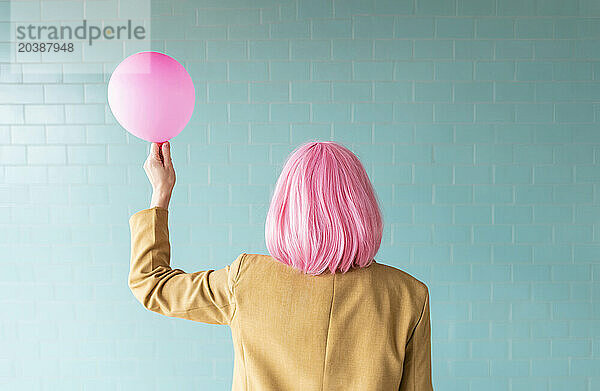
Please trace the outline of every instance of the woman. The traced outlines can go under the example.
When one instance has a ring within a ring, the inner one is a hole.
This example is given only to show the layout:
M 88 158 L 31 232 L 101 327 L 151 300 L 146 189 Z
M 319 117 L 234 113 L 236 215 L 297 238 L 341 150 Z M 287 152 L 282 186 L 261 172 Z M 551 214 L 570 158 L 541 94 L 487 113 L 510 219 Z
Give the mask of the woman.
M 432 391 L 429 302 L 428 287 L 404 271 L 376 262 L 373 258 L 380 246 L 383 224 L 375 193 L 362 164 L 352 152 L 336 142 L 309 142 L 298 147 L 289 157 L 277 182 L 266 220 L 265 239 L 270 255 L 242 253 L 229 265 L 221 269 L 188 273 L 170 267 L 170 249 L 168 225 L 168 205 L 175 181 L 169 143 L 165 141 L 160 148 L 154 143 L 144 167 L 154 190 L 150 207 L 129 217 L 132 239 L 129 288 L 145 308 L 161 314 L 200 322 L 230 326 L 235 350 L 232 390 L 286 391 L 291 390 Z

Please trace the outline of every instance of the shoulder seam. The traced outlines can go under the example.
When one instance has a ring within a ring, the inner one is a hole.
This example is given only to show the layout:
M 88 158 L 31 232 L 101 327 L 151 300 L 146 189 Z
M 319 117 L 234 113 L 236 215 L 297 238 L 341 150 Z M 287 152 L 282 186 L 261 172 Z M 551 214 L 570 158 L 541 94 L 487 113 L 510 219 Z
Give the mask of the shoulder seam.
M 417 327 L 418 327 L 422 319 L 424 312 L 425 307 L 427 303 L 429 294 L 428 295 L 428 290 L 427 286 L 424 283 L 425 289 L 425 297 L 421 311 L 418 320 L 413 329 L 409 338 L 408 339 L 406 344 L 410 343 L 413 337 Z
M 231 324 L 237 312 L 238 307 L 237 305 L 237 301 L 235 295 L 235 288 L 237 287 L 239 280 L 239 275 L 240 277 L 243 262 L 247 254 L 246 253 L 242 253 L 238 267 L 238 269 L 236 272 L 231 289 L 232 299 L 234 307 L 231 317 L 229 320 L 229 324 Z
M 239 280 L 239 275 L 240 277 L 242 267 L 244 260 L 248 254 L 246 253 L 242 253 L 241 260 L 240 258 L 239 266 L 234 279 L 234 283 L 233 287 L 234 289 Z

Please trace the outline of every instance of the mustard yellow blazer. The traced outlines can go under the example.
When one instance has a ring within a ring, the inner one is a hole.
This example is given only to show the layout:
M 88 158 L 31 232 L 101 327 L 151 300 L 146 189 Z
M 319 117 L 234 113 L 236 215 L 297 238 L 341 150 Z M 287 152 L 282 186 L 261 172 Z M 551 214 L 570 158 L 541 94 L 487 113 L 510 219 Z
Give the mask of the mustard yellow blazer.
M 170 267 L 170 249 L 167 208 L 154 207 L 134 213 L 129 220 L 131 232 L 131 261 L 128 282 L 133 295 L 149 310 L 168 316 L 200 322 L 230 326 L 235 353 L 232 390 L 273 391 L 392 391 L 432 391 L 429 298 L 428 288 L 423 282 L 396 268 L 375 262 L 366 268 L 352 269 L 344 275 L 327 273 L 317 276 L 307 275 L 266 255 L 243 253 L 222 269 L 188 273 Z

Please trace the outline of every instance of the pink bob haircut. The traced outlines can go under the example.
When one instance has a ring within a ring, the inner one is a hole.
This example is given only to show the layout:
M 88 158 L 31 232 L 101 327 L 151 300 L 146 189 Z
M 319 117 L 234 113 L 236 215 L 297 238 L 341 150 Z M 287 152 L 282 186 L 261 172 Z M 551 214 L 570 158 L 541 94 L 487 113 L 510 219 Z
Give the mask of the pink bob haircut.
M 319 275 L 328 269 L 333 275 L 336 271 L 346 272 L 351 268 L 366 267 L 370 265 L 381 244 L 383 221 L 376 194 L 365 170 L 358 157 L 345 147 L 333 141 L 310 141 L 299 146 L 289 156 L 277 181 L 266 218 L 265 231 L 266 245 L 271 256 L 284 264 L 295 267 L 305 274 Z

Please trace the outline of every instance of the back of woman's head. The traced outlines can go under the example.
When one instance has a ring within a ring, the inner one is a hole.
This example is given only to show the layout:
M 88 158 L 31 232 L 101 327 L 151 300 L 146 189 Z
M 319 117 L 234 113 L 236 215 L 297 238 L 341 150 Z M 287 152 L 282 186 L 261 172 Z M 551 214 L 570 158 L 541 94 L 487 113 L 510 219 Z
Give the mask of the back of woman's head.
M 347 148 L 335 142 L 327 141 L 311 141 L 297 147 L 288 158 L 278 179 L 267 216 L 265 228 L 266 245 L 271 255 L 280 262 L 294 267 L 307 274 L 318 275 L 328 269 L 332 274 L 338 271 L 344 273 L 351 268 L 365 267 L 370 265 L 380 246 L 383 227 L 383 221 L 374 189 L 360 160 Z

